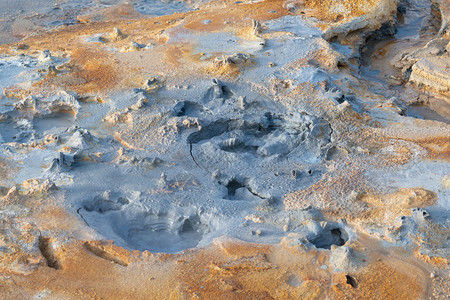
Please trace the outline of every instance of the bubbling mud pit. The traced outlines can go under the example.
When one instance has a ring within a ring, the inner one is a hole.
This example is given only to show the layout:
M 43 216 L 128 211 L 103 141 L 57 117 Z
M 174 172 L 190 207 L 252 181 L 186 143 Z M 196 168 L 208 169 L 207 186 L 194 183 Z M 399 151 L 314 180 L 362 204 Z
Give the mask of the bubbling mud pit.
M 245 109 L 242 97 L 234 96 L 231 90 L 215 80 L 210 89 L 221 91 L 206 101 L 203 97 L 199 102 L 179 102 L 174 107 L 170 118 L 195 117 L 202 128 L 185 133 L 179 144 L 185 153 L 179 160 L 172 159 L 168 165 L 166 155 L 151 159 L 130 158 L 139 168 L 150 162 L 150 169 L 135 175 L 130 169 L 126 176 L 135 181 L 142 176 L 153 178 L 142 184 L 139 191 L 133 190 L 134 199 L 114 195 L 114 191 L 107 191 L 91 199 L 86 199 L 83 206 L 78 212 L 90 226 L 106 237 L 112 239 L 119 245 L 132 249 L 174 253 L 206 243 L 225 233 L 235 235 L 244 240 L 264 242 L 271 242 L 284 235 L 283 226 L 268 223 L 255 226 L 251 224 L 242 228 L 242 220 L 256 208 L 270 211 L 271 217 L 276 221 L 282 195 L 288 191 L 294 191 L 300 186 L 308 186 L 317 181 L 322 171 L 319 165 L 328 149 L 331 131 L 330 125 L 322 119 L 303 114 L 284 115 L 266 111 L 261 103 L 254 103 Z M 188 175 L 183 164 L 185 159 L 189 159 L 192 169 Z M 301 165 L 304 169 L 291 169 Z M 104 179 L 108 174 L 97 175 Z M 317 234 L 311 233 L 311 240 Z M 129 164 L 122 161 L 118 165 Z M 206 96 L 212 94 L 206 90 Z M 150 155 L 144 151 L 141 155 Z M 222 94 L 223 89 L 229 92 Z M 144 191 L 143 187 L 152 191 Z M 119 160 L 129 160 L 124 157 Z M 213 205 L 208 204 L 212 199 Z
M 450 82 L 447 70 L 449 64 L 448 1 L 382 0 L 365 1 L 147 1 L 38 1 L 31 5 L 19 0 L 16 5 L 0 3 L 0 109 L 0 299 L 144 298 L 161 299 L 215 298 L 250 299 L 341 299 L 350 298 L 441 299 L 448 295 L 448 211 L 450 195 L 449 162 L 450 131 L 448 113 Z

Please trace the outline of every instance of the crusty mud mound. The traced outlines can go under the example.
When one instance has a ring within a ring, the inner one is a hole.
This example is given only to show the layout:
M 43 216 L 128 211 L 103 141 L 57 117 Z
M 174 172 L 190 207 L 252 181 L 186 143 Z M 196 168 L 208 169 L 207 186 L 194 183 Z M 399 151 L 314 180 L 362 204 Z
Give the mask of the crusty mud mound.
M 0 2 L 0 283 L 0 299 L 389 299 L 445 299 L 450 293 L 448 282 L 450 176 L 449 172 L 450 134 L 448 1 L 384 0 L 358 1 L 295 1 L 291 0 L 217 1 L 41 1 Z

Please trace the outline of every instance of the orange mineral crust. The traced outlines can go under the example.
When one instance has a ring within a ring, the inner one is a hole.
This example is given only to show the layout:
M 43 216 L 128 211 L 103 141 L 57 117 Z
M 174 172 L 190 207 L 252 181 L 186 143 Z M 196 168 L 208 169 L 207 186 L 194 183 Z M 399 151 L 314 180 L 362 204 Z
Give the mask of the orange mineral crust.
M 346 274 L 324 269 L 329 260 L 329 253 L 321 251 L 307 251 L 292 245 L 296 241 L 288 238 L 281 246 L 261 246 L 229 240 L 219 241 L 207 248 L 165 257 L 116 250 L 114 245 L 106 242 L 77 243 L 66 246 L 59 257 L 61 265 L 52 263 L 50 267 L 44 264 L 55 258 L 44 251 L 46 259 L 36 271 L 29 275 L 10 274 L 3 282 L 2 291 L 4 296 L 15 298 L 44 294 L 49 297 L 74 299 L 79 298 L 101 298 L 120 299 L 124 297 L 172 299 L 197 297 L 208 298 L 214 297 L 238 299 L 259 297 L 270 299 L 296 299 L 300 297 L 309 299 L 359 297 L 374 299 L 381 297 L 398 297 L 414 299 L 426 296 L 429 291 L 427 287 L 428 274 L 422 263 L 393 254 L 371 254 L 365 260 L 363 270 Z

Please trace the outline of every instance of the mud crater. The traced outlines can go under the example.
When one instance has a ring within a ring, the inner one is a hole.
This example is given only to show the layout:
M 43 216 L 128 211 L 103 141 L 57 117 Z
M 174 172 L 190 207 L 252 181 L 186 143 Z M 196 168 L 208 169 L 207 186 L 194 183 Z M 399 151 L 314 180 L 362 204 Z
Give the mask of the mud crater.
M 198 215 L 193 215 L 189 217 L 181 217 L 176 218 L 167 214 L 156 215 L 143 213 L 141 217 L 136 218 L 132 216 L 120 226 L 112 225 L 114 230 L 120 237 L 126 241 L 128 247 L 140 250 L 149 250 L 152 252 L 161 252 L 176 253 L 187 249 L 196 247 L 205 233 L 210 229 L 205 225 L 203 225 Z
M 197 132 L 191 134 L 187 139 L 188 143 L 193 144 L 200 144 L 210 142 L 214 144 L 222 151 L 233 153 L 249 153 L 261 157 L 268 157 L 276 155 L 283 156 L 288 154 L 306 140 L 315 127 L 312 120 L 300 119 L 296 120 L 280 114 L 274 114 L 266 112 L 260 121 L 250 121 L 243 119 L 220 119 L 212 122 L 208 125 L 204 126 Z
M 109 239 L 115 240 L 117 245 L 133 250 L 147 250 L 157 253 L 161 252 L 170 253 L 177 253 L 187 249 L 196 247 L 206 233 L 210 232 L 210 227 L 203 221 L 199 213 L 183 214 L 172 210 L 168 212 L 156 212 L 150 211 L 132 203 L 132 199 L 117 194 L 109 191 L 107 191 L 102 194 L 95 197 L 92 200 L 86 201 L 79 213 L 89 226 L 95 228 L 97 232 Z
M 326 249 L 330 250 L 332 245 L 341 246 L 345 245 L 349 238 L 348 233 L 342 228 L 330 225 L 328 225 L 322 230 L 323 231 L 310 241 L 317 248 Z

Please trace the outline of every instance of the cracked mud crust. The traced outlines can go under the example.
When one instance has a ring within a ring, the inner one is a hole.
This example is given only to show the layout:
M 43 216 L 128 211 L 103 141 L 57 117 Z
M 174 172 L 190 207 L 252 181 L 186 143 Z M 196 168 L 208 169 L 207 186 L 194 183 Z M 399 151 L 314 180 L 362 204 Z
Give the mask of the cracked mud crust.
M 343 1 L 314 0 L 188 1 L 133 0 L 79 1 L 0 1 L 0 299 L 445 299 L 450 294 L 448 260 L 449 254 L 450 134 L 448 1 L 395 0 Z

